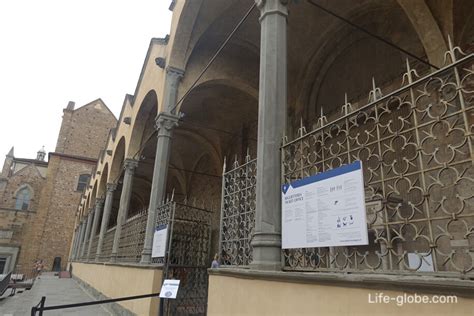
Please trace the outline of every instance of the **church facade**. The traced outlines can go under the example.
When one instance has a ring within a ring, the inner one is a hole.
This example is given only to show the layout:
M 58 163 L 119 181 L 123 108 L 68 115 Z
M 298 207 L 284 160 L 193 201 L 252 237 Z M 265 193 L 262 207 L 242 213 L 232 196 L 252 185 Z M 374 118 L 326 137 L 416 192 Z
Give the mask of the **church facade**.
M 42 260 L 46 271 L 58 271 L 66 269 L 69 251 L 78 203 L 87 187 L 92 170 L 111 130 L 116 125 L 116 119 L 103 102 L 99 99 L 76 109 L 72 101 L 64 110 L 62 123 L 55 151 L 48 154 L 48 162 L 45 161 L 46 155 L 44 148 L 38 152 L 36 159 L 15 158 L 13 147 L 8 154 L 4 162 L 0 180 L 0 273 L 12 272 L 30 276 L 35 260 Z
M 173 18 L 169 38 L 152 39 L 134 95 L 126 95 L 116 130 L 108 139 L 78 208 L 70 256 L 74 276 L 99 297 L 120 297 L 158 292 L 163 278 L 182 279 L 181 297 L 160 307 L 171 314 L 286 314 L 368 314 L 367 296 L 378 289 L 398 296 L 409 290 L 427 294 L 458 294 L 457 305 L 408 305 L 406 313 L 468 313 L 473 307 L 474 252 L 473 163 L 473 42 L 474 38 L 473 9 L 468 1 L 341 1 L 333 2 L 266 0 L 256 1 L 176 0 L 171 3 Z M 282 249 L 281 185 L 355 162 L 363 161 L 368 245 Z M 120 303 L 116 308 L 140 315 L 156 314 L 160 308 L 157 298 Z M 167 251 L 154 253 L 154 237 L 165 233 Z M 398 307 L 372 304 L 372 313 L 396 312 Z M 221 268 L 207 270 L 217 253 Z

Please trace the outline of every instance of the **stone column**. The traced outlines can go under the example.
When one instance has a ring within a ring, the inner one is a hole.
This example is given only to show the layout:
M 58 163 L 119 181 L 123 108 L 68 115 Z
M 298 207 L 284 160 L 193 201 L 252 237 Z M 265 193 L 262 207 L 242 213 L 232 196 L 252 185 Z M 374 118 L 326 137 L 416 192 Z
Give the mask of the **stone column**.
M 94 214 L 94 218 L 91 231 L 87 254 L 88 259 L 90 259 L 91 250 L 93 241 L 96 233 L 99 220 L 102 210 L 104 203 L 104 199 L 102 198 L 98 198 L 100 199 L 96 199 L 95 209 Z
M 69 261 L 72 261 L 74 259 L 78 236 L 79 226 L 77 226 L 74 231 L 72 242 L 71 252 L 69 257 Z
M 131 159 L 125 159 L 124 166 L 125 172 L 124 176 L 119 209 L 118 213 L 116 231 L 115 230 L 114 240 L 110 262 L 115 262 L 117 256 L 121 234 L 123 224 L 126 222 L 132 191 L 133 177 L 135 170 L 138 165 L 138 161 Z
M 87 221 L 86 225 L 85 234 L 83 240 L 83 242 L 80 255 L 82 257 L 84 256 L 87 246 L 88 238 L 90 237 L 90 233 L 92 221 L 93 213 L 93 209 L 90 209 L 87 217 Z
M 102 252 L 102 248 L 105 234 L 106 234 L 113 202 L 113 196 L 116 189 L 118 185 L 111 183 L 107 184 L 107 189 L 104 207 L 101 224 L 97 249 L 95 260 L 99 262 Z
M 78 247 L 80 240 L 82 225 L 80 222 L 75 231 L 73 248 L 72 255 L 72 260 L 77 259 Z
M 80 258 L 81 250 L 85 233 L 85 224 L 84 220 L 82 220 L 80 226 L 79 238 L 77 247 L 76 252 L 75 259 L 79 259 Z
M 253 258 L 252 267 L 257 269 L 276 270 L 281 269 L 281 162 L 280 147 L 286 126 L 287 86 L 287 0 L 255 0 L 260 11 L 261 35 L 258 128 L 257 165 L 255 231 L 252 242 L 253 250 Z
M 165 111 L 161 112 L 157 117 L 155 126 L 158 132 L 157 137 L 157 143 L 152 185 L 149 204 L 146 231 L 141 261 L 142 264 L 149 264 L 151 261 L 151 257 L 153 238 L 157 208 L 165 196 L 168 167 L 171 148 L 172 131 L 174 127 L 178 125 L 179 115 L 173 114 L 173 107 L 176 105 L 179 82 L 184 73 L 183 71 L 172 67 L 168 67 L 167 72 L 164 101 L 165 107 Z

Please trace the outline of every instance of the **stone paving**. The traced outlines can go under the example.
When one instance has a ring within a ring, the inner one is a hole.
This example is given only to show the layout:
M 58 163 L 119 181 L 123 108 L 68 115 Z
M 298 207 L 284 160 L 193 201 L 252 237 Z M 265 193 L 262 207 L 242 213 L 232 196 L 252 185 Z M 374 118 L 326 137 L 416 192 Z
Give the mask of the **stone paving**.
M 43 275 L 41 278 L 36 280 L 34 285 L 31 290 L 18 293 L 11 297 L 6 297 L 0 298 L 0 316 L 18 316 L 31 315 L 31 309 L 34 305 L 38 304 L 42 296 L 46 296 L 46 306 L 85 302 L 96 300 L 91 296 L 74 280 L 69 278 L 61 279 L 53 275 Z M 113 315 L 102 305 L 91 306 L 49 311 L 45 311 L 42 315 L 49 316 L 69 315 L 106 316 Z M 6 293 L 10 293 L 9 289 Z

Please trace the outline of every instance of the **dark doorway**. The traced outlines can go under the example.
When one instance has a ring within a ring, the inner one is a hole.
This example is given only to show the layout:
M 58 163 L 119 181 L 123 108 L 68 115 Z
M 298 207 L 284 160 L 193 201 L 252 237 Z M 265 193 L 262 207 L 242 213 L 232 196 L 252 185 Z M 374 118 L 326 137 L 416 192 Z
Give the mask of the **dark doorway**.
M 55 272 L 57 272 L 61 271 L 61 257 L 55 257 L 53 262 L 53 266 L 52 270 Z

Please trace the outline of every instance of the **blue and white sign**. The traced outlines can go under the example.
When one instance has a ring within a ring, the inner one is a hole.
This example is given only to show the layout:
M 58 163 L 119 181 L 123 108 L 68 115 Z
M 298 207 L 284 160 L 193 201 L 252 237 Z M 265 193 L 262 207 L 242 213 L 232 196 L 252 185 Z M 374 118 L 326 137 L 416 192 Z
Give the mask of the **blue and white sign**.
M 168 226 L 166 225 L 161 225 L 156 227 L 153 238 L 152 255 L 153 258 L 159 257 L 163 257 L 165 256 L 166 246 L 167 236 Z
M 360 160 L 356 162 L 302 179 L 282 186 L 282 249 L 301 248 L 364 245 L 368 245 L 368 237 L 362 164 Z

